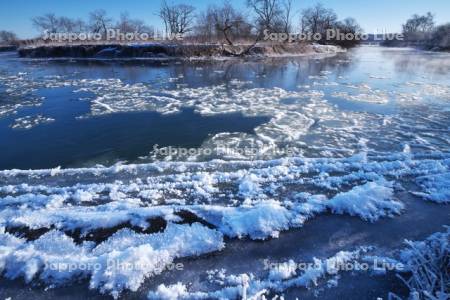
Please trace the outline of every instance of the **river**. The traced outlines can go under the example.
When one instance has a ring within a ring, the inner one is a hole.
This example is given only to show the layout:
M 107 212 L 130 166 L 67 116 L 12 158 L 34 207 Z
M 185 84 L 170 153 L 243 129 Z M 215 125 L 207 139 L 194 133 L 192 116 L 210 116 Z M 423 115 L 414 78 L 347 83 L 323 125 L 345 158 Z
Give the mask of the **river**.
M 50 299 L 57 297 L 71 299 L 111 297 L 103 294 L 132 299 L 160 296 L 169 294 L 197 298 L 231 297 L 241 288 L 242 274 L 250 277 L 250 295 L 269 289 L 267 295 L 284 294 L 286 299 L 386 298 L 390 290 L 405 297 L 407 290 L 392 273 L 377 277 L 372 272 L 345 272 L 341 275 L 327 274 L 315 285 L 286 285 L 292 274 L 280 281 L 278 273 L 270 275 L 263 262 L 305 262 L 332 257 L 341 251 L 355 251 L 369 246 L 371 255 L 390 256 L 403 247 L 405 239 L 420 240 L 450 224 L 450 54 L 419 51 L 414 49 L 363 46 L 332 56 L 214 60 L 134 60 L 23 59 L 10 52 L 0 54 L 0 244 L 5 254 L 0 257 L 0 268 L 4 268 L 0 297 Z M 133 271 L 110 268 L 104 262 L 110 259 L 148 264 Z M 48 263 L 80 263 L 75 270 L 53 270 Z M 165 267 L 173 263 L 183 264 L 182 270 L 159 270 L 154 266 Z M 98 264 L 99 270 L 84 270 L 88 264 Z

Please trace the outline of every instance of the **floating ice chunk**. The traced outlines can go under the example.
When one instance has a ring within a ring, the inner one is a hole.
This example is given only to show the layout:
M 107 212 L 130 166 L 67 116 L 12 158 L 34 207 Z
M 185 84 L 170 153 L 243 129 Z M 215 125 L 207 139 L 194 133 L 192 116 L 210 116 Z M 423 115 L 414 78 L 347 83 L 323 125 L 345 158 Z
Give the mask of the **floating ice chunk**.
M 167 221 L 181 220 L 178 211 L 189 211 L 217 227 L 221 232 L 232 237 L 247 237 L 261 239 L 276 235 L 282 230 L 300 226 L 306 221 L 329 208 L 338 213 L 350 213 L 371 221 L 397 213 L 401 210 L 402 204 L 392 200 L 393 187 L 382 180 L 386 177 L 393 178 L 427 176 L 450 173 L 448 154 L 406 154 L 402 152 L 385 156 L 356 155 L 341 159 L 318 159 L 296 158 L 250 162 L 238 161 L 232 162 L 216 161 L 201 163 L 161 163 L 78 169 L 62 169 L 52 177 L 52 170 L 18 170 L 0 171 L 0 178 L 6 185 L 0 187 L 0 194 L 5 196 L 0 199 L 0 226 L 34 229 L 53 228 L 68 231 L 79 230 L 81 234 L 87 234 L 102 228 L 112 228 L 125 223 L 147 229 L 151 219 L 162 218 Z M 324 194 L 328 194 L 337 196 L 328 201 Z M 266 201 L 279 197 L 283 202 Z M 56 180 L 61 186 L 48 184 Z M 254 218 L 252 225 L 244 219 Z M 29 179 L 31 184 L 21 184 Z M 100 179 L 106 183 L 95 183 Z M 445 185 L 441 183 L 443 192 Z
M 180 282 L 174 285 L 166 286 L 163 284 L 159 285 L 156 291 L 152 291 L 148 293 L 148 299 L 153 300 L 159 299 L 162 300 L 177 300 L 185 298 L 183 297 L 188 297 L 188 294 L 186 286 Z
M 210 138 L 202 147 L 223 145 L 231 150 L 229 155 L 223 155 L 214 150 L 213 154 L 157 157 L 149 156 L 154 160 L 158 159 L 192 161 L 203 161 L 217 158 L 230 160 L 235 159 L 272 159 L 284 155 L 274 150 L 284 147 L 297 150 L 294 155 L 323 156 L 334 157 L 353 154 L 356 150 L 353 141 L 358 137 L 372 135 L 382 125 L 378 122 L 382 116 L 368 112 L 345 111 L 326 101 L 323 91 L 303 90 L 296 91 L 279 88 L 248 88 L 240 82 L 231 81 L 236 84 L 209 86 L 192 88 L 183 86 L 178 89 L 155 88 L 145 83 L 128 84 L 118 79 L 83 79 L 52 76 L 37 80 L 26 74 L 11 76 L 0 77 L 6 81 L 7 93 L 13 99 L 12 103 L 0 104 L 0 115 L 12 113 L 31 103 L 40 104 L 42 100 L 34 95 L 34 90 L 42 88 L 50 89 L 64 87 L 73 88 L 75 93 L 81 91 L 91 94 L 91 109 L 89 114 L 80 117 L 85 118 L 93 116 L 123 112 L 146 111 L 155 111 L 166 115 L 177 112 L 188 106 L 203 115 L 210 115 L 239 112 L 247 116 L 266 116 L 271 117 L 270 121 L 255 128 L 255 134 L 218 134 Z M 354 94 L 344 90 L 331 95 L 349 100 L 383 104 L 396 100 L 427 99 L 438 100 L 435 106 L 443 106 L 442 102 L 449 98 L 450 90 L 448 85 L 419 82 L 400 85 L 396 92 L 374 89 L 366 83 L 341 83 L 342 88 L 353 89 Z M 415 109 L 412 113 L 410 107 L 401 107 L 400 116 L 393 117 L 389 123 L 384 123 L 382 129 L 390 130 L 393 135 L 390 139 L 395 146 L 399 140 L 405 142 L 402 127 L 406 123 L 417 131 L 424 140 L 433 138 L 424 129 L 433 130 L 427 125 L 432 123 L 447 131 L 448 123 L 441 118 L 446 106 L 438 112 L 431 111 L 427 102 L 427 110 Z M 315 80 L 318 85 L 333 85 L 336 83 L 327 80 Z M 374 149 L 379 142 L 384 146 L 386 139 L 379 141 L 372 140 Z M 237 151 L 250 144 L 253 151 Z M 321 79 L 325 77 L 326 72 L 316 75 Z M 32 128 L 31 120 L 24 120 L 31 123 L 22 126 Z M 427 145 L 431 149 L 434 142 Z
M 310 79 L 322 80 L 326 80 L 329 78 L 325 75 L 311 75 L 307 77 Z
M 246 176 L 244 176 L 239 185 L 239 193 L 244 197 L 251 197 L 257 195 L 261 192 L 260 187 L 258 183 L 258 178 L 255 174 L 251 174 Z
M 113 202 L 107 204 L 95 206 L 75 206 L 53 207 L 53 209 L 45 209 L 27 210 L 23 209 L 18 211 L 14 214 L 10 215 L 3 220 L 1 213 L 0 220 L 13 227 L 21 227 L 23 226 L 34 229 L 55 227 L 59 229 L 71 231 L 78 229 L 83 233 L 87 233 L 98 228 L 111 228 L 129 222 L 134 225 L 144 228 L 149 226 L 147 220 L 163 216 L 166 220 L 175 219 L 172 208 L 166 207 L 142 207 L 138 204 L 132 203 L 117 203 Z M 43 199 L 47 201 L 53 198 Z
M 416 95 L 414 96 L 418 98 L 426 97 L 430 97 L 430 96 L 446 100 L 450 99 L 450 85 L 434 83 L 433 84 L 424 82 L 406 82 L 404 85 L 407 87 L 412 88 L 410 87 L 418 89 L 414 92 L 408 94 Z
M 73 199 L 78 202 L 90 202 L 92 201 L 94 197 L 93 193 L 87 191 L 81 190 L 77 190 L 73 196 Z
M 175 259 L 180 257 L 195 256 L 214 251 L 220 250 L 224 247 L 222 234 L 215 230 L 209 229 L 197 223 L 190 225 L 181 225 L 169 224 L 165 231 L 161 233 L 147 235 L 143 234 L 137 234 L 128 230 L 122 230 L 111 237 L 106 241 L 95 248 L 92 253 L 104 262 L 116 261 L 117 265 L 113 266 L 102 263 L 103 269 L 93 274 L 90 286 L 93 288 L 100 288 L 105 291 L 112 291 L 114 295 L 118 295 L 124 288 L 136 291 L 142 283 L 146 277 L 150 277 L 163 272 L 165 267 Z M 116 268 L 125 264 L 135 266 L 131 268 Z M 105 253 L 107 256 L 105 261 Z
M 252 82 L 250 81 L 242 81 L 238 79 L 232 79 L 229 81 L 229 85 L 230 84 L 237 87 L 243 87 L 243 86 L 252 84 Z
M 0 233 L 0 271 L 4 271 L 6 277 L 11 278 L 24 277 L 28 282 L 38 277 L 42 281 L 51 284 L 60 284 L 77 277 L 86 277 L 90 279 L 90 287 L 112 295 L 117 298 L 124 289 L 137 290 L 145 279 L 160 273 L 176 258 L 191 256 L 195 256 L 214 251 L 220 250 L 224 247 L 222 234 L 199 224 L 195 223 L 191 225 L 183 225 L 169 224 L 164 232 L 152 234 L 139 234 L 127 229 L 119 231 L 104 242 L 96 247 L 91 243 L 75 244 L 72 239 L 61 232 L 55 230 L 48 232 L 33 242 L 25 242 L 6 233 Z
M 374 103 L 381 104 L 385 104 L 389 102 L 389 98 L 386 92 L 378 90 L 370 90 L 370 93 L 362 93 L 354 95 L 350 94 L 346 92 L 334 92 L 332 95 L 333 97 L 344 98 L 348 100 L 362 102 Z
M 67 195 L 48 195 L 40 194 L 26 193 L 16 197 L 8 196 L 0 199 L 0 208 L 4 208 L 10 206 L 19 206 L 22 208 L 28 207 L 37 208 L 43 207 L 48 208 L 57 208 L 63 205 L 64 201 L 68 199 Z
M 217 226 L 221 232 L 230 237 L 238 237 L 240 238 L 248 236 L 253 239 L 265 239 L 269 237 L 278 237 L 280 231 L 289 229 L 290 221 L 293 217 L 293 213 L 282 206 L 278 201 L 268 200 L 259 203 L 252 207 L 231 207 L 205 206 L 194 208 L 193 211 L 208 222 Z
M 378 79 L 382 80 L 386 79 L 390 79 L 389 77 L 377 75 L 369 75 L 369 78 L 374 79 Z
M 450 203 L 450 173 L 442 173 L 444 174 L 430 175 L 424 176 L 416 178 L 416 182 L 422 187 L 423 192 L 419 193 L 414 193 L 424 197 L 425 199 L 439 203 Z
M 277 267 L 270 270 L 268 278 L 271 280 L 279 280 L 277 281 L 284 280 L 290 278 L 291 278 L 296 274 L 297 265 L 293 260 L 289 260 L 287 263 L 283 263 L 278 265 Z
M 249 209 L 242 208 L 246 211 L 242 213 L 236 214 L 231 213 L 227 214 L 225 211 L 223 218 L 223 223 L 222 228 L 224 232 L 228 232 L 228 235 L 241 237 L 249 235 L 253 239 L 264 239 L 268 237 L 278 237 L 280 231 L 288 229 L 292 213 L 275 201 L 265 201 Z
M 51 283 L 62 283 L 76 276 L 81 276 L 83 272 L 79 269 L 73 269 L 68 266 L 86 263 L 88 261 L 87 252 L 89 247 L 84 245 L 80 246 L 75 245 L 72 239 L 60 232 L 56 231 L 50 231 L 42 236 L 37 240 L 32 242 L 19 244 L 15 243 L 11 243 L 6 246 L 14 249 L 4 256 L 0 265 L 4 265 L 5 277 L 13 279 L 23 276 L 28 283 L 38 276 L 43 281 Z M 9 234 L 5 233 L 3 236 Z
M 20 129 L 27 130 L 42 124 L 48 124 L 55 121 L 55 119 L 49 117 L 45 117 L 41 115 L 36 115 L 38 116 L 28 116 L 16 119 L 15 120 L 13 124 L 11 126 L 12 129 Z
M 337 195 L 328 201 L 327 206 L 335 213 L 347 213 L 351 215 L 356 215 L 365 220 L 375 221 L 384 216 L 392 216 L 395 214 L 399 214 L 404 207 L 404 205 L 400 202 L 393 200 L 393 190 L 391 182 L 381 181 L 369 182 L 361 186 L 357 186 L 347 192 L 342 192 Z

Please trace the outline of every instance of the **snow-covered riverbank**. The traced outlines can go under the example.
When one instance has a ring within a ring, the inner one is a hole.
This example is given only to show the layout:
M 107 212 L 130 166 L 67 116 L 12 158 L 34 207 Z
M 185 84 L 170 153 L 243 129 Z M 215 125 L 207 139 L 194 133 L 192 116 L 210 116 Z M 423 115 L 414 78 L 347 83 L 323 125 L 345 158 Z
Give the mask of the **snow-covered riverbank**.
M 292 44 L 278 44 L 236 45 L 232 46 L 228 45 L 208 44 L 178 44 L 152 43 L 150 44 L 133 44 L 129 45 L 125 44 L 85 45 L 53 45 L 31 46 L 21 48 L 18 50 L 20 57 L 37 58 L 75 58 L 108 59 L 152 59 L 156 60 L 179 59 L 221 59 L 235 57 L 287 57 L 311 55 L 327 55 L 334 54 L 345 51 L 345 50 L 337 46 L 328 45 Z

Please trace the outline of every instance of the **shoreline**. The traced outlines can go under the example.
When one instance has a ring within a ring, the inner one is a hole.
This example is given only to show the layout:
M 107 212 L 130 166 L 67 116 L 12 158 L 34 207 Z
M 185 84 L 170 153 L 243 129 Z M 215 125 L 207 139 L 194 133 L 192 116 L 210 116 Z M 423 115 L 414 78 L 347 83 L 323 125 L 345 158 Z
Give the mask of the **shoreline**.
M 16 51 L 17 49 L 17 47 L 15 46 L 9 45 L 5 45 L 7 46 L 0 46 L 0 54 L 1 52 L 5 52 Z
M 429 44 L 417 42 L 399 41 L 387 41 L 385 42 L 380 44 L 380 46 L 390 48 L 411 48 L 424 51 L 439 52 L 450 52 L 450 47 L 446 47 L 438 45 Z
M 107 61 L 114 60 L 147 60 L 162 61 L 183 59 L 192 60 L 215 59 L 246 58 L 273 58 L 318 55 L 329 55 L 347 51 L 339 46 L 329 45 L 307 44 L 258 44 L 254 46 L 245 44 L 232 46 L 226 45 L 196 44 L 163 44 L 155 43 L 153 44 L 115 44 L 93 45 L 49 45 L 34 47 L 24 47 L 17 50 L 19 57 L 24 58 L 70 59 L 103 60 Z

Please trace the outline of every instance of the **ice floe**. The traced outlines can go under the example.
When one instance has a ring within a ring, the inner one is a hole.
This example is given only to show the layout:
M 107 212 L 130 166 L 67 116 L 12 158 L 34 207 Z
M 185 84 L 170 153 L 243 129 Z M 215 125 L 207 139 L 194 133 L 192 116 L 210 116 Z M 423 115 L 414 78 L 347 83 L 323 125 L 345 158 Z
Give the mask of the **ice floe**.
M 366 220 L 374 221 L 383 216 L 390 216 L 394 214 L 399 214 L 404 207 L 403 203 L 396 201 L 392 201 L 393 193 L 392 183 L 381 181 L 383 182 L 369 182 L 363 185 L 358 186 L 347 192 L 340 193 L 333 197 L 327 204 L 335 213 L 347 213 L 351 215 L 357 215 Z
M 434 175 L 436 174 L 419 177 L 416 180 L 422 188 L 422 192 L 416 192 L 415 194 L 422 196 L 427 199 L 439 203 L 450 203 L 450 173 L 441 173 L 443 174 Z
M 22 129 L 24 130 L 33 128 L 42 124 L 47 124 L 51 123 L 55 121 L 55 119 L 49 117 L 45 117 L 41 115 L 38 115 L 34 116 L 28 116 L 20 118 L 14 120 L 14 122 L 11 126 L 12 129 Z
M 5 96 L 8 101 L 0 104 L 0 115 L 6 116 L 30 105 L 40 105 L 43 100 L 37 91 L 61 88 L 69 88 L 82 99 L 88 98 L 90 102 L 90 112 L 79 117 L 80 119 L 116 113 L 143 111 L 154 111 L 164 114 L 172 114 L 188 107 L 203 115 L 211 115 L 240 112 L 248 116 L 268 116 L 269 121 L 255 128 L 255 134 L 220 132 L 206 140 L 200 148 L 207 149 L 209 154 L 183 155 L 159 156 L 149 150 L 149 154 L 143 157 L 147 160 L 181 160 L 198 161 L 222 158 L 231 160 L 244 159 L 269 159 L 286 156 L 286 151 L 277 151 L 281 149 L 289 149 L 295 152 L 292 156 L 325 156 L 329 157 L 353 155 L 358 150 L 354 146 L 361 137 L 371 140 L 371 147 L 377 150 L 390 142 L 393 147 L 406 138 L 415 142 L 421 147 L 436 150 L 433 142 L 436 138 L 449 140 L 447 126 L 448 116 L 442 108 L 450 97 L 450 87 L 443 83 L 433 83 L 418 81 L 408 81 L 397 84 L 395 91 L 373 86 L 371 82 L 336 82 L 326 77 L 333 75 L 328 71 L 322 71 L 310 78 L 311 84 L 292 90 L 275 87 L 255 87 L 246 80 L 231 79 L 227 84 L 193 87 L 183 84 L 171 89 L 173 79 L 168 78 L 165 83 L 153 84 L 141 82 L 129 83 L 116 78 L 84 79 L 68 76 L 44 76 L 36 79 L 29 73 L 13 74 L 0 74 Z M 354 102 L 382 104 L 397 104 L 402 107 L 394 116 L 388 116 L 375 113 L 343 110 L 331 102 L 333 98 L 343 99 Z M 13 126 L 26 127 L 49 121 L 46 117 L 39 116 L 35 118 L 18 119 Z M 405 124 L 419 130 L 410 130 L 416 136 L 405 138 L 404 129 Z M 238 151 L 250 147 L 254 150 L 251 154 Z M 386 130 L 386 134 L 378 135 L 372 133 Z M 225 155 L 220 149 L 227 148 Z M 431 122 L 437 126 L 432 127 L 428 126 Z M 382 135 L 388 137 L 380 141 Z M 391 120 L 385 123 L 387 116 Z M 172 77 L 179 80 L 180 76 Z
M 388 103 L 389 99 L 389 97 L 387 93 L 383 91 L 379 90 L 374 90 L 376 91 L 371 91 L 371 93 L 362 93 L 354 95 L 347 92 L 336 92 L 332 94 L 333 97 L 337 97 L 342 98 L 349 100 L 361 102 L 375 103 L 380 104 L 384 104 Z
M 417 178 L 417 187 L 412 192 L 428 200 L 445 203 L 449 187 L 445 179 L 440 181 L 431 178 L 445 177 L 449 172 L 450 157 L 442 154 L 414 155 L 404 152 L 395 155 L 371 157 L 363 154 L 343 159 L 315 159 L 297 158 L 250 162 L 234 162 L 214 161 L 206 163 L 161 163 L 80 169 L 38 170 L 24 171 L 18 170 L 0 171 L 0 178 L 4 184 L 0 186 L 0 225 L 7 228 L 54 229 L 71 232 L 79 230 L 83 237 L 99 228 L 113 228 L 126 224 L 145 229 L 151 227 L 151 219 L 162 219 L 167 223 L 184 221 L 182 216 L 187 212 L 210 224 L 229 237 L 260 239 L 277 237 L 279 233 L 292 227 L 298 227 L 311 218 L 326 211 L 355 215 L 365 220 L 374 221 L 381 217 L 390 217 L 400 213 L 405 207 L 396 197 L 394 186 L 401 186 L 402 178 Z M 50 182 L 59 182 L 56 187 Z
M 90 287 L 112 295 L 117 298 L 124 289 L 136 291 L 146 278 L 160 274 L 174 259 L 182 257 L 197 256 L 209 252 L 221 250 L 223 246 L 223 238 L 221 233 L 195 223 L 191 225 L 183 225 L 169 224 L 163 232 L 151 234 L 138 234 L 130 230 L 125 229 L 117 232 L 102 243 L 98 245 L 88 242 L 78 245 L 69 237 L 63 233 L 55 230 L 48 232 L 32 242 L 27 242 L 4 232 L 0 232 L 0 269 L 8 279 L 23 277 L 28 281 L 37 278 L 51 285 L 60 284 L 79 278 L 88 278 L 90 282 Z
M 396 197 L 393 181 L 400 185 L 402 178 L 417 177 L 417 190 L 425 199 L 443 202 L 440 197 L 428 197 L 437 191 L 443 195 L 448 194 L 449 185 L 444 181 L 433 181 L 431 177 L 449 174 L 450 156 L 441 154 L 415 155 L 403 152 L 384 157 L 361 155 L 343 159 L 312 159 L 298 158 L 251 162 L 166 163 L 134 165 L 123 165 L 106 168 L 1 171 L 0 202 L 1 251 L 0 266 L 7 278 L 23 277 L 27 280 L 40 280 L 50 285 L 59 284 L 78 278 L 88 278 L 92 288 L 118 296 L 123 289 L 136 290 L 146 278 L 158 274 L 176 258 L 194 256 L 223 249 L 223 237 L 260 239 L 277 238 L 281 231 L 301 226 L 311 218 L 326 211 L 350 214 L 371 221 L 401 213 L 404 206 Z M 330 272 L 320 270 L 299 275 L 284 272 L 274 273 L 265 281 L 250 280 L 249 295 L 277 287 L 282 279 L 284 286 L 304 286 Z M 112 269 L 106 264 L 109 259 L 125 264 L 140 263 L 147 267 L 130 270 Z M 181 285 L 175 288 L 161 287 L 151 297 L 189 293 Z M 239 295 L 241 288 L 237 286 L 222 289 L 214 294 L 196 294 L 195 297 L 208 298 L 212 295 Z M 67 268 L 81 263 L 98 265 L 92 270 Z M 155 220 L 160 223 L 160 233 L 150 232 Z M 49 267 L 56 264 L 65 268 L 55 270 Z M 193 221 L 202 224 L 184 225 Z M 171 202 L 176 197 L 184 201 Z

